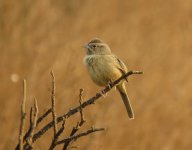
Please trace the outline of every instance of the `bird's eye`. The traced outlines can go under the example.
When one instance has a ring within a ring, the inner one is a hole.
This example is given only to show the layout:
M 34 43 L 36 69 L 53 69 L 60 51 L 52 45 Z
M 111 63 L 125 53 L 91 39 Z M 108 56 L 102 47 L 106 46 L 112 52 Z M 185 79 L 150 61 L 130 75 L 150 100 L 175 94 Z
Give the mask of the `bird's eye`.
M 96 45 L 92 45 L 93 48 L 96 48 Z

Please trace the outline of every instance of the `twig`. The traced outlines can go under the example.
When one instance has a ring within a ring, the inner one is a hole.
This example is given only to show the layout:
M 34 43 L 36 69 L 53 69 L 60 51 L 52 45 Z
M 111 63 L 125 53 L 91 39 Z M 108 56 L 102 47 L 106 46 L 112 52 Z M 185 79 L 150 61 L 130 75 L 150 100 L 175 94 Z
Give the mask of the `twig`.
M 70 134 L 70 137 L 75 135 L 75 134 L 80 128 L 82 125 L 82 123 L 80 127 L 80 123 L 78 121 L 75 127 L 74 126 Z M 72 140 L 69 140 L 65 142 L 63 148 L 63 150 L 67 150 L 67 148 Z
M 70 134 L 70 136 L 74 136 L 76 133 L 81 127 L 85 122 L 84 117 L 83 110 L 81 106 L 82 103 L 83 89 L 80 89 L 79 97 L 80 111 L 80 122 L 77 122 L 76 126 L 74 127 L 73 128 Z M 63 150 L 67 150 L 68 147 L 72 140 L 68 140 L 68 141 L 64 143 Z
M 45 118 L 52 112 L 52 108 L 49 108 L 46 112 L 39 117 L 37 121 L 37 125 Z
M 54 131 L 54 139 L 57 133 L 57 119 L 55 109 L 55 77 L 53 71 L 51 71 L 52 81 L 52 90 L 51 95 L 52 109 L 52 114 L 54 125 L 54 129 L 53 127 Z
M 31 107 L 30 114 L 30 130 L 29 135 L 27 139 L 27 143 L 28 145 L 24 148 L 27 149 L 32 149 L 33 143 L 32 139 L 34 134 L 34 130 L 35 130 L 37 124 L 38 110 L 37 100 L 35 98 L 34 101 L 34 106 Z
M 60 136 L 63 132 L 65 128 L 65 124 L 66 118 L 63 118 L 63 122 L 61 127 L 58 131 L 54 139 L 54 141 L 53 139 L 50 147 L 49 150 L 53 150 L 56 146 L 57 144 L 56 143 L 58 140 Z
M 19 139 L 19 149 L 22 150 L 23 150 L 23 144 L 24 130 L 25 123 L 26 113 L 25 107 L 26 101 L 26 80 L 23 80 L 23 98 L 21 106 L 21 122 L 20 126 Z
M 90 129 L 86 131 L 73 136 L 70 136 L 70 137 L 57 142 L 56 144 L 59 145 L 57 144 L 62 144 L 68 141 L 74 140 L 80 138 L 84 136 L 88 136 L 86 135 L 90 134 L 94 132 L 106 130 L 103 128 L 92 128 L 94 127 L 90 128 Z
M 41 122 L 42 121 L 52 112 L 52 108 L 49 108 L 45 113 L 38 117 L 40 118 L 37 119 L 37 123 L 36 126 L 38 126 Z M 29 128 L 27 132 L 25 134 L 23 140 L 24 141 L 28 138 L 30 133 L 31 133 L 31 128 Z M 19 143 L 18 143 L 15 149 L 15 150 L 19 150 Z
M 61 127 L 58 131 L 56 135 L 56 139 L 55 141 L 56 143 L 58 139 L 63 131 L 64 131 L 65 127 L 66 118 L 63 118 L 63 122 Z
M 81 104 L 82 106 L 82 101 L 83 91 L 85 90 L 81 89 L 80 90 L 79 98 L 80 110 L 80 114 L 81 120 L 80 125 L 82 121 L 83 124 L 85 121 L 82 107 Z

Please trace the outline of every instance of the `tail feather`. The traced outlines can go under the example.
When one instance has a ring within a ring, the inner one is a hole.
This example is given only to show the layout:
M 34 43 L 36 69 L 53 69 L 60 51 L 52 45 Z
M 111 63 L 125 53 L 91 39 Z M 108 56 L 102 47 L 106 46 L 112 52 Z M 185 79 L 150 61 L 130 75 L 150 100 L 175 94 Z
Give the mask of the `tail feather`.
M 131 104 L 130 102 L 127 94 L 126 91 L 124 84 L 121 84 L 117 86 L 117 88 L 120 94 L 126 108 L 127 112 L 128 115 L 130 119 L 134 119 L 134 114 L 132 109 Z

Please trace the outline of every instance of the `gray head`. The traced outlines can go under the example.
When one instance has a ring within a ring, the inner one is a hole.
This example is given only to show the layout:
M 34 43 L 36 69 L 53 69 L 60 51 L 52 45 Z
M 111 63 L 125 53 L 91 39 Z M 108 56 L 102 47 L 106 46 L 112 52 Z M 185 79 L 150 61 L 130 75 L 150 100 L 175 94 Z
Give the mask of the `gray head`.
M 87 55 L 94 55 L 92 54 L 100 55 L 104 55 L 111 54 L 111 51 L 108 45 L 101 40 L 97 38 L 92 39 L 87 45 L 86 43 L 84 47 L 87 49 Z

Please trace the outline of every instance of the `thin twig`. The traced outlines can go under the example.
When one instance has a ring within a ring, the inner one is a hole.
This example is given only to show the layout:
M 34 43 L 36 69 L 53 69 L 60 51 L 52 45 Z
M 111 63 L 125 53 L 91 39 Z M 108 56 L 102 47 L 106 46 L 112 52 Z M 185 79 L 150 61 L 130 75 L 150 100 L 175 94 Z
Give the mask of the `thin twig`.
M 27 149 L 32 149 L 33 145 L 33 141 L 32 140 L 37 123 L 38 112 L 38 108 L 37 101 L 38 100 L 34 99 L 34 104 L 31 108 L 30 113 L 30 131 L 29 135 L 27 139 L 27 143 L 28 145 L 24 148 Z
M 75 133 L 79 130 L 80 126 L 79 122 L 78 121 L 75 127 L 74 126 L 70 134 L 70 137 L 75 135 Z M 69 140 L 65 142 L 63 148 L 63 150 L 67 150 L 67 148 L 69 145 L 71 141 L 72 140 Z
M 37 121 L 38 115 L 39 110 L 38 109 L 37 101 L 38 100 L 34 99 L 34 106 L 35 110 L 34 117 L 34 129 L 37 125 Z
M 82 121 L 83 124 L 85 121 L 82 107 L 82 105 L 81 107 L 82 103 L 83 99 L 82 101 L 83 91 L 85 90 L 81 89 L 80 90 L 79 98 L 80 110 L 80 114 L 81 120 L 80 125 Z
M 28 136 L 25 141 L 26 141 L 26 143 L 24 147 L 24 150 L 32 149 L 32 136 L 33 138 L 32 134 L 33 130 L 32 132 L 33 128 L 33 118 L 34 110 L 34 106 L 31 106 L 30 111 L 30 116 L 29 120 L 30 124 L 30 128 L 29 126 L 30 131 L 28 135 Z
M 53 127 L 54 131 L 54 139 L 57 133 L 57 119 L 55 109 L 55 77 L 53 71 L 51 71 L 52 81 L 52 90 L 51 95 L 52 109 L 52 114 L 54 125 L 54 129 Z
M 61 134 L 61 132 L 62 134 L 65 128 L 65 126 L 66 118 L 63 118 L 63 122 L 61 127 L 58 131 L 56 135 L 56 139 L 55 143 L 57 141 Z
M 23 150 L 23 144 L 24 130 L 25 123 L 26 113 L 25 107 L 26 101 L 26 80 L 23 80 L 23 98 L 21 106 L 21 122 L 20 126 L 19 139 L 19 149 L 22 150 Z
M 86 135 L 90 134 L 94 132 L 106 130 L 103 128 L 92 128 L 94 127 L 90 128 L 90 129 L 86 131 L 73 136 L 70 136 L 70 137 L 57 142 L 56 144 L 59 145 L 57 144 L 62 144 L 70 140 L 70 141 L 73 140 L 83 137 L 84 136 L 88 136 Z
M 52 108 L 49 108 L 45 113 L 40 116 L 39 117 L 37 121 L 37 125 L 45 118 L 52 112 Z
M 52 112 L 52 108 L 49 108 L 45 113 L 38 117 L 40 118 L 37 119 L 37 123 L 36 126 L 38 126 L 48 115 Z M 30 133 L 31 133 L 31 128 L 29 128 L 27 132 L 26 132 L 24 136 L 24 140 L 22 141 L 24 141 L 28 138 Z M 19 145 L 18 143 L 15 149 L 15 150 L 19 150 Z
M 58 131 L 54 139 L 54 141 L 53 139 L 50 147 L 49 150 L 53 150 L 56 146 L 57 144 L 56 143 L 58 140 L 60 136 L 63 132 L 65 128 L 65 124 L 66 118 L 63 118 L 63 122 L 61 127 Z
M 85 122 L 83 111 L 82 107 L 81 106 L 82 103 L 83 89 L 80 89 L 79 97 L 80 111 L 80 122 L 77 122 L 76 126 L 74 127 L 73 128 L 70 134 L 70 136 L 74 136 L 76 133 L 81 127 Z M 72 140 L 68 140 L 68 141 L 64 143 L 63 150 L 67 150 L 68 147 Z

